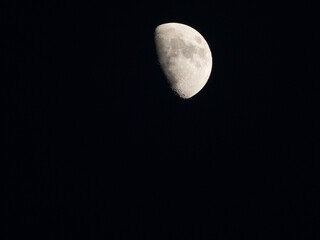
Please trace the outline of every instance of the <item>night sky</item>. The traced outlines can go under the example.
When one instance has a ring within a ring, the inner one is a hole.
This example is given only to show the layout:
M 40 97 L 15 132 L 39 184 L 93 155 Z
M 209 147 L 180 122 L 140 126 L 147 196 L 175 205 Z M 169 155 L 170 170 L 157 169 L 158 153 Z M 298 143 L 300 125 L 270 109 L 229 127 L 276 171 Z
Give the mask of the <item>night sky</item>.
M 31 1 L 5 1 L 2 17 L 4 76 L 1 80 L 1 98 L 4 103 L 4 129 L 5 149 L 2 153 L 5 173 L 3 190 L 6 239 L 146 239 L 150 240 L 197 239 L 320 239 L 320 189 L 319 136 L 315 130 L 319 122 L 319 89 L 316 84 L 317 80 L 311 71 L 316 69 L 313 50 L 309 50 L 315 35 L 313 7 L 304 3 L 264 3 L 260 1 L 197 1 L 101 2 L 38 3 Z M 201 33 L 209 44 L 213 58 L 212 73 L 205 87 L 193 97 L 184 101 L 172 92 L 160 68 L 154 46 L 154 30 L 160 23 L 177 22 L 187 24 Z

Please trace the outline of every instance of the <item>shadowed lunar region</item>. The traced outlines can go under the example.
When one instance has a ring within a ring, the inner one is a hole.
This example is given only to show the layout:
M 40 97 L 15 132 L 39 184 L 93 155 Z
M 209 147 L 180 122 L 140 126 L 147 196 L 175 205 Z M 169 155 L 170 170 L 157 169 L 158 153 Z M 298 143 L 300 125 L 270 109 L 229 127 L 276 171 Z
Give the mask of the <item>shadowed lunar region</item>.
M 162 24 L 156 27 L 155 32 L 155 45 L 160 65 L 168 81 L 172 90 L 178 94 L 181 98 L 186 99 L 190 98 L 199 92 L 204 86 L 208 80 L 212 69 L 212 57 L 210 49 L 206 41 L 201 34 L 194 29 L 184 24 L 176 23 L 165 23 L 167 24 Z

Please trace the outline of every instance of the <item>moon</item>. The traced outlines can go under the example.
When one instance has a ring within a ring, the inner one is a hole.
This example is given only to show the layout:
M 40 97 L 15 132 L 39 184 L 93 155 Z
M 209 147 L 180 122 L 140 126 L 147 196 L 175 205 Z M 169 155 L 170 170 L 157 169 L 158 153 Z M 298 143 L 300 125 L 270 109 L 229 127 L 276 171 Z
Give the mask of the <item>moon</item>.
M 160 25 L 155 28 L 154 38 L 156 51 L 161 68 L 165 75 L 172 90 L 178 94 L 182 99 L 186 99 L 190 98 L 199 92 L 204 87 L 208 80 L 212 69 L 212 57 L 210 49 L 205 39 L 198 31 L 187 25 L 179 23 L 166 23 Z

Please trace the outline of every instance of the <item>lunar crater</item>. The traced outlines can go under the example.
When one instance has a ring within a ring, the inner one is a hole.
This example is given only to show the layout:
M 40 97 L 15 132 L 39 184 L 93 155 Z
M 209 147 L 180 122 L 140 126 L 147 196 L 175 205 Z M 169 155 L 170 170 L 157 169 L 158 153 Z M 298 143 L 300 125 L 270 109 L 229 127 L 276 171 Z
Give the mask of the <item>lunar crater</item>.
M 202 39 L 198 36 L 195 36 L 195 39 L 198 44 L 201 44 L 202 43 Z

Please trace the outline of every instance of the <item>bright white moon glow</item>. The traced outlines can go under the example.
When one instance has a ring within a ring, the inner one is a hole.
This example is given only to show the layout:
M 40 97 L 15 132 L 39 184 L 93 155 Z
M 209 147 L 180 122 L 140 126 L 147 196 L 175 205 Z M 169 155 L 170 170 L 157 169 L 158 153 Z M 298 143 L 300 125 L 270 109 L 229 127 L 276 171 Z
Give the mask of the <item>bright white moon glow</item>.
M 160 65 L 173 91 L 175 91 L 182 99 L 187 99 L 195 95 L 204 87 L 210 75 L 212 67 L 212 57 L 210 49 L 206 41 L 200 33 L 194 29 L 184 24 L 176 23 L 166 23 L 158 26 L 155 30 L 155 45 Z

